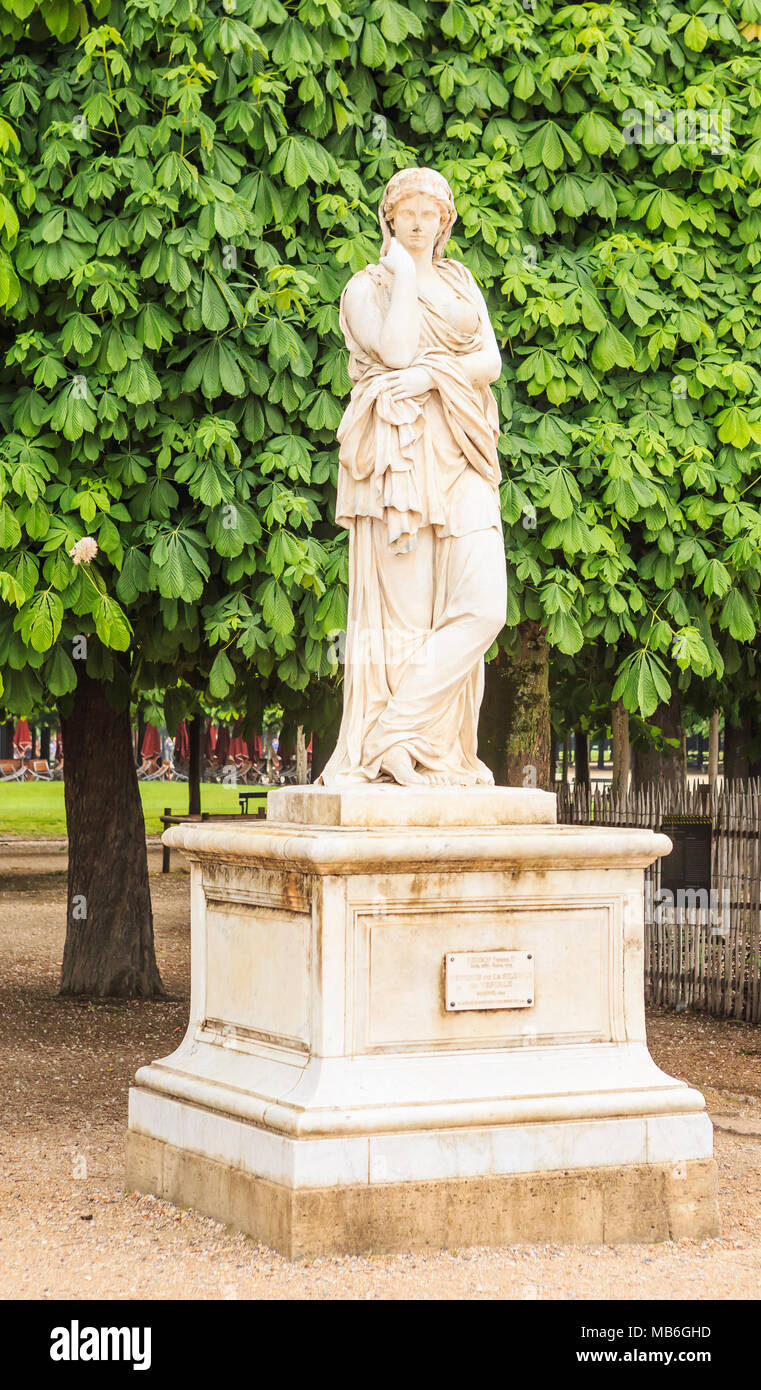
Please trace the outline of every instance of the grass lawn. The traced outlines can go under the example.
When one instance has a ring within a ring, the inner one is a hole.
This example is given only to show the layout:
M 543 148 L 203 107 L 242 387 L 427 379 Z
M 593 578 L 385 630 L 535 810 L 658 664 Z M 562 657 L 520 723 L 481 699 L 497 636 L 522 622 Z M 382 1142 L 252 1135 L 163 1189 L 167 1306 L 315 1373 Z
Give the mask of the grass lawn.
M 66 834 L 64 803 L 64 787 L 62 782 L 0 783 L 0 833 L 33 837 L 62 836 Z M 140 788 L 147 834 L 158 834 L 162 828 L 159 817 L 166 807 L 171 807 L 172 813 L 186 813 L 188 805 L 188 783 L 168 782 L 164 783 L 140 783 Z M 201 808 L 211 813 L 239 813 L 238 794 L 240 790 L 257 790 L 253 788 L 230 786 L 214 783 L 202 783 L 201 788 Z M 266 797 L 266 789 L 262 788 L 262 795 Z

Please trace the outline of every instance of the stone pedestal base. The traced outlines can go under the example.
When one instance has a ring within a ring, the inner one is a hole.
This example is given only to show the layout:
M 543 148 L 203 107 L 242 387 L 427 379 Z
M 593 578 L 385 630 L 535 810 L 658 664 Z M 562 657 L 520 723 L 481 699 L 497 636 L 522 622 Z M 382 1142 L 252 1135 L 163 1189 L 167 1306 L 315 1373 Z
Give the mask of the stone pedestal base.
M 131 1132 L 127 1149 L 127 1179 L 130 1189 L 153 1193 L 231 1225 L 292 1259 L 341 1254 L 392 1253 L 406 1250 L 545 1242 L 590 1244 L 658 1241 L 716 1235 L 716 1166 L 713 1160 L 692 1160 L 677 1164 L 630 1164 L 561 1172 L 511 1174 L 492 1177 L 310 1189 L 291 1189 L 192 1152 Z
M 596 1241 L 653 1240 L 718 1231 L 711 1129 L 701 1094 L 657 1069 L 646 1048 L 643 1003 L 643 868 L 671 845 L 651 831 L 557 826 L 549 794 L 511 789 L 296 788 L 270 793 L 267 824 L 180 824 L 163 837 L 192 860 L 192 977 L 190 1025 L 175 1054 L 140 1070 L 130 1097 L 128 1183 L 227 1221 L 290 1255 L 537 1240 Z

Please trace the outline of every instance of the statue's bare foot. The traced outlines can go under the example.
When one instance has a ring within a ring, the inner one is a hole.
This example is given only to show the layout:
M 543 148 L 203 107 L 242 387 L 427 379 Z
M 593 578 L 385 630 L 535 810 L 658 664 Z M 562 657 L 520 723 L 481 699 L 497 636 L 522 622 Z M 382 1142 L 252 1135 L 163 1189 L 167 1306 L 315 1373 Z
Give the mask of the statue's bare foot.
M 398 746 L 393 748 L 385 755 L 381 764 L 381 771 L 392 778 L 398 785 L 415 785 L 424 783 L 427 779 L 415 769 L 411 755 L 402 747 Z

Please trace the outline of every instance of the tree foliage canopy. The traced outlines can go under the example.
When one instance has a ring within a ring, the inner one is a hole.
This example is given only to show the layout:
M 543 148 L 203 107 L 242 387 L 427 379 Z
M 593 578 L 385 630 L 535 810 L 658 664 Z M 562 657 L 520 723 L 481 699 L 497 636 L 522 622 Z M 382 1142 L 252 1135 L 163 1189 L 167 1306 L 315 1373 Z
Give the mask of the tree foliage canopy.
M 59 43 L 40 37 L 54 1 L 2 0 L 0 98 L 0 298 L 5 369 L 0 396 L 0 660 L 6 709 L 22 712 L 74 688 L 73 638 L 87 634 L 89 674 L 116 680 L 128 652 L 132 687 L 166 690 L 169 724 L 185 713 L 178 678 L 217 701 L 253 690 L 298 692 L 339 668 L 330 636 L 345 623 L 346 543 L 331 524 L 337 458 L 334 433 L 350 386 L 336 309 L 345 279 L 378 255 L 377 205 L 384 183 L 399 166 L 433 164 L 451 181 L 459 216 L 448 250 L 467 264 L 483 286 L 501 346 L 502 502 L 510 580 L 508 625 L 540 619 L 555 650 L 569 658 L 590 647 L 618 649 L 617 694 L 647 717 L 678 675 L 727 680 L 758 633 L 761 531 L 761 241 L 761 0 L 580 4 L 398 0 L 124 0 L 96 11 L 61 0 Z M 98 539 L 98 560 L 76 567 L 67 552 L 85 534 Z

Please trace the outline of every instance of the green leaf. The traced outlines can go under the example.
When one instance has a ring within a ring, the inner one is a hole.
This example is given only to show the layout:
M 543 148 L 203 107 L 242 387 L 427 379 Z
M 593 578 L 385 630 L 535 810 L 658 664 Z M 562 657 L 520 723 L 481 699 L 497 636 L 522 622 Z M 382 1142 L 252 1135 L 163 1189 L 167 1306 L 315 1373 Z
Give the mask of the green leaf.
M 562 468 L 556 468 L 551 475 L 550 489 L 548 494 L 547 503 L 552 514 L 559 519 L 565 519 L 571 516 L 580 498 L 578 487 L 572 475 Z
M 119 372 L 114 382 L 114 388 L 117 393 L 132 404 L 139 405 L 155 400 L 161 395 L 161 386 L 155 371 L 147 358 L 143 357 L 137 360 L 130 361 L 125 369 Z
M 524 62 L 520 67 L 513 88 L 515 96 L 521 100 L 525 101 L 529 99 L 536 89 L 536 83 L 529 64 Z
M 64 611 L 62 601 L 58 594 L 50 589 L 38 594 L 20 610 L 14 621 L 14 627 L 21 632 L 23 640 L 37 652 L 45 652 L 54 644 L 60 631 Z
M 226 557 L 234 557 L 242 553 L 244 549 L 258 540 L 261 534 L 261 525 L 252 510 L 247 505 L 238 501 L 215 507 L 207 523 L 207 533 L 212 544 L 217 553 Z
M 681 670 L 693 669 L 698 676 L 705 677 L 711 674 L 713 666 L 710 656 L 698 629 L 690 626 L 680 629 L 675 636 L 672 649 L 672 655 Z
M 14 586 L 18 589 L 25 599 L 29 599 L 34 592 L 39 574 L 39 566 L 35 558 L 27 551 L 21 550 L 4 561 L 4 568 L 6 572 L 14 582 Z
M 386 56 L 386 44 L 379 28 L 374 24 L 365 19 L 360 49 L 360 61 L 369 68 L 379 68 L 383 66 Z
M 731 636 L 740 642 L 752 642 L 756 636 L 756 623 L 748 603 L 743 594 L 738 589 L 732 589 L 726 596 L 723 603 L 719 621 L 722 628 L 729 631 Z
M 212 665 L 209 677 L 209 693 L 216 698 L 224 698 L 233 686 L 235 682 L 235 673 L 232 663 L 224 651 L 219 651 Z
M 127 605 L 134 603 L 142 593 L 147 592 L 151 586 L 149 577 L 150 569 L 147 557 L 138 548 L 130 548 L 126 553 L 122 569 L 116 584 L 116 593 L 121 602 Z
M 224 390 L 234 396 L 243 396 L 247 388 L 234 351 L 223 339 L 219 343 L 219 370 L 220 382 Z
M 70 657 L 64 648 L 58 644 L 54 649 L 44 668 L 44 676 L 47 687 L 54 697 L 58 698 L 76 689 L 77 679 L 74 665 Z
M 684 41 L 687 47 L 696 52 L 702 52 L 706 46 L 709 38 L 709 30 L 699 15 L 693 15 L 685 27 L 683 35 Z
M 739 406 L 732 405 L 727 407 L 718 414 L 715 419 L 719 439 L 724 443 L 729 443 L 743 450 L 751 440 L 751 429 L 745 413 Z
M 623 147 L 623 138 L 619 130 L 599 113 L 589 111 L 579 118 L 573 130 L 573 136 L 582 141 L 585 151 L 594 156 L 600 156 L 611 150 L 617 154 Z
M 132 632 L 131 626 L 118 603 L 108 595 L 99 595 L 93 609 L 93 615 L 97 634 L 104 646 L 124 652 L 129 649 Z
M 720 560 L 714 558 L 709 560 L 704 564 L 696 567 L 698 579 L 707 595 L 723 596 L 730 589 L 731 583 L 729 572 Z
M 327 429 L 332 432 L 336 429 L 343 415 L 342 407 L 328 391 L 319 391 L 314 394 L 310 408 L 305 418 L 308 426 L 313 429 Z
M 543 196 L 537 195 L 528 202 L 528 215 L 527 224 L 531 233 L 536 236 L 550 236 L 555 230 L 557 224 L 547 201 Z
M 548 121 L 538 129 L 525 146 L 523 157 L 526 168 L 533 168 L 540 164 L 552 171 L 557 170 L 563 164 L 565 156 L 557 128 L 554 122 Z
M 188 530 L 176 530 L 167 535 L 160 535 L 151 548 L 151 561 L 159 591 L 164 598 L 194 601 L 202 596 L 205 579 L 209 578 L 209 570 L 196 534 Z
M 567 655 L 573 655 L 583 647 L 584 641 L 580 625 L 573 615 L 560 612 L 556 612 L 549 617 L 546 629 L 547 640 L 553 646 L 558 647 L 560 651 Z
M 609 372 L 614 366 L 627 367 L 633 367 L 635 363 L 635 356 L 630 343 L 612 322 L 608 322 L 597 338 L 593 347 L 591 356 L 593 365 L 601 372 Z
M 229 321 L 230 315 L 224 298 L 213 277 L 209 274 L 205 274 L 203 278 L 203 285 L 201 303 L 201 315 L 204 326 L 216 333 L 220 332 L 226 328 Z
M 0 549 L 11 550 L 18 544 L 21 538 L 21 528 L 11 508 L 7 504 L 0 506 Z
M 274 579 L 265 584 L 260 592 L 263 619 L 266 625 L 276 633 L 282 636 L 288 635 L 294 628 L 295 620 L 290 601 L 283 587 Z
M 299 137 L 289 136 L 282 142 L 277 159 L 273 161 L 271 168 L 273 173 L 279 172 L 282 168 L 286 183 L 293 188 L 298 188 L 306 182 L 309 176 L 310 168 L 306 150 L 303 142 Z
M 72 562 L 64 550 L 58 549 L 46 558 L 43 567 L 43 576 L 45 581 L 55 589 L 61 591 L 67 589 L 72 581 Z
M 32 540 L 41 540 L 47 535 L 51 519 L 49 510 L 41 500 L 37 499 L 28 509 L 24 522 L 25 529 Z
M 668 701 L 670 697 L 670 686 L 665 665 L 661 658 L 645 649 L 641 649 L 624 660 L 619 669 L 612 693 L 612 701 L 622 699 L 626 708 L 641 715 L 645 719 L 650 718 L 660 704 Z
M 278 36 L 272 51 L 273 60 L 278 64 L 308 63 L 312 56 L 312 48 L 307 30 L 296 19 L 288 19 L 279 30 Z

